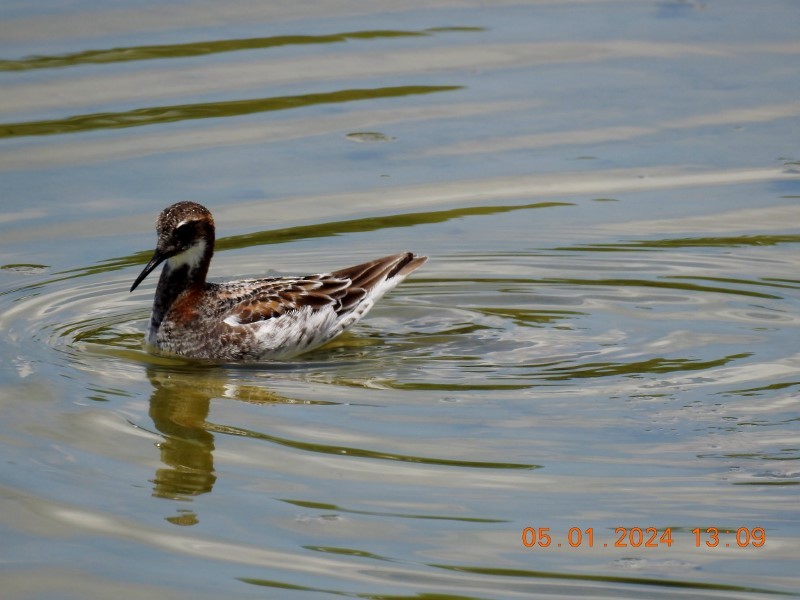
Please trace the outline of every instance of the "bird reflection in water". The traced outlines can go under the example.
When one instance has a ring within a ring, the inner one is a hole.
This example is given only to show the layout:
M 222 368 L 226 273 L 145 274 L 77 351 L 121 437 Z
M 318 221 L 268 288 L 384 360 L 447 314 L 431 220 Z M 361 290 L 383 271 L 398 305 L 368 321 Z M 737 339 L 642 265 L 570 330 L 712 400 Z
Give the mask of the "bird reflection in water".
M 158 445 L 163 466 L 157 470 L 152 480 L 154 496 L 172 500 L 189 501 L 194 497 L 211 492 L 217 479 L 214 466 L 215 437 L 212 431 L 217 427 L 207 421 L 212 399 L 227 398 L 261 404 L 284 403 L 288 400 L 260 386 L 232 384 L 222 369 L 191 369 L 184 372 L 172 368 L 164 369 L 153 366 L 148 369 L 148 378 L 153 386 L 149 414 L 163 441 Z M 177 525 L 192 525 L 198 522 L 197 516 L 190 510 L 181 509 L 177 515 L 166 519 Z
M 164 437 L 159 446 L 164 467 L 157 470 L 153 480 L 155 496 L 171 499 L 182 500 L 212 491 L 216 478 L 213 459 L 214 435 L 205 428 L 209 412 L 211 397 L 205 387 L 179 384 L 170 374 L 162 378 L 160 373 L 151 371 L 148 376 L 155 389 L 151 396 L 149 414 L 156 428 Z

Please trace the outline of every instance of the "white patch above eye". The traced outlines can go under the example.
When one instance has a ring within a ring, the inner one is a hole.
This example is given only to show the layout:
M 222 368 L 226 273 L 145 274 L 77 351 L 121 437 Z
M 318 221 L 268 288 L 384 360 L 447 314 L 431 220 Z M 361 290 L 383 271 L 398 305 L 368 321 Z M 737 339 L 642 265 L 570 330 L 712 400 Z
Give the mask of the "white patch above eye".
M 187 264 L 191 272 L 198 268 L 202 262 L 206 251 L 206 240 L 201 238 L 183 252 L 171 257 L 167 260 L 169 267 L 174 270 Z

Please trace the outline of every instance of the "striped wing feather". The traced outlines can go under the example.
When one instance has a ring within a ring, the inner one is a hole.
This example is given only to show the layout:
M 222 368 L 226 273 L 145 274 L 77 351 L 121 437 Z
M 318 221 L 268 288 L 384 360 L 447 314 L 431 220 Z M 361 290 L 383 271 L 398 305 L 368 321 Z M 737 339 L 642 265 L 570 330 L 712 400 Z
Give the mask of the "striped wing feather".
M 353 310 L 369 293 L 383 282 L 397 276 L 404 277 L 423 264 L 427 258 L 407 252 L 378 259 L 330 273 L 299 278 L 283 277 L 241 282 L 246 285 L 219 285 L 217 298 L 229 307 L 228 312 L 241 324 L 249 324 L 274 318 L 289 312 L 309 306 L 313 312 L 330 306 L 341 316 Z

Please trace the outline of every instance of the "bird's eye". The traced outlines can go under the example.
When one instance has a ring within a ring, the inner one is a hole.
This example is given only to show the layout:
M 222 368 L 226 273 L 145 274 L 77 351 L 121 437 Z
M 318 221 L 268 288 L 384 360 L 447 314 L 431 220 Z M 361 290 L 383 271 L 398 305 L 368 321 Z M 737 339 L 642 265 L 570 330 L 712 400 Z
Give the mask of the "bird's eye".
M 174 234 L 175 238 L 181 246 L 186 245 L 192 241 L 194 237 L 195 231 L 195 224 L 190 222 L 182 224 L 176 228 Z

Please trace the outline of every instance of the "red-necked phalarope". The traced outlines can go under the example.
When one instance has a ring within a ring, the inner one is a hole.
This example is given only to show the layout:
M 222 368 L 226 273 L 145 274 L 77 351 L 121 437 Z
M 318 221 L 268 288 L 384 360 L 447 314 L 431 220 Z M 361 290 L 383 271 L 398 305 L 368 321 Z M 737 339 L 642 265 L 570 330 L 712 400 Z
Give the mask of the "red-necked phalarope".
M 287 358 L 318 347 L 359 321 L 380 298 L 426 261 L 427 257 L 405 252 L 330 273 L 296 277 L 274 277 L 219 283 L 206 282 L 206 278 L 214 249 L 215 227 L 211 212 L 195 202 L 180 202 L 165 209 L 156 222 L 158 241 L 154 255 L 134 282 L 131 291 L 162 262 L 166 261 L 157 286 L 146 344 L 158 351 L 193 358 L 232 360 L 262 360 Z

